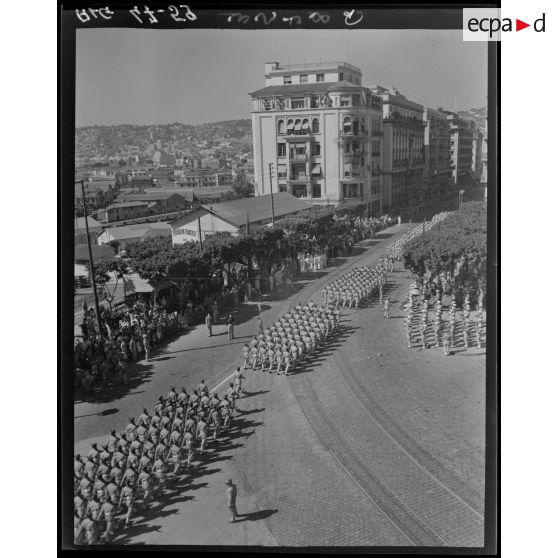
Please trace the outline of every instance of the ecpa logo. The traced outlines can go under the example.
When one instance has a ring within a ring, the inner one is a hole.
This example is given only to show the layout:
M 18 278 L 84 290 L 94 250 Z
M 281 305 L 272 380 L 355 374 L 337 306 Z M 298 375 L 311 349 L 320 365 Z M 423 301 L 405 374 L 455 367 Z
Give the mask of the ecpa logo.
M 516 18 L 514 23 L 514 18 L 502 18 L 500 8 L 483 8 L 475 9 L 471 8 L 469 9 L 463 9 L 463 41 L 501 41 L 501 33 L 506 32 L 516 32 L 531 27 L 536 32 L 545 32 L 545 12 L 538 18 L 534 20 L 532 24 Z

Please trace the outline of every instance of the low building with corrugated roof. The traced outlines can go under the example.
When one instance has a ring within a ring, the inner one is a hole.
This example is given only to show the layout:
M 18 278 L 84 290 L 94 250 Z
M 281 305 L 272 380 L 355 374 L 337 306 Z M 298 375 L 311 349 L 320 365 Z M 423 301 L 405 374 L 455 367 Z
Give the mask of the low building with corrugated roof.
M 244 233 L 249 229 L 270 225 L 272 221 L 272 208 L 271 195 L 263 195 L 256 197 L 244 198 L 227 202 L 223 202 L 211 205 L 203 205 L 186 215 L 177 218 L 169 223 L 172 230 L 172 239 L 173 245 L 193 241 L 200 241 L 200 228 L 202 240 L 211 235 L 222 232 L 227 232 L 234 236 Z M 312 207 L 312 205 L 286 192 L 282 192 L 273 195 L 273 212 L 276 219 L 304 211 Z

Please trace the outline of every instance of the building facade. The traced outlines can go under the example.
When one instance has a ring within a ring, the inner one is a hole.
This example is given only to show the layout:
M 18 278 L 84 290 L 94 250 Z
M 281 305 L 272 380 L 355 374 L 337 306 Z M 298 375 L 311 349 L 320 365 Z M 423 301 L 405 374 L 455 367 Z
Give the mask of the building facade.
M 452 171 L 452 181 L 455 188 L 467 186 L 472 182 L 473 146 L 474 122 L 472 126 L 470 121 L 465 119 L 454 113 L 450 112 L 446 114 L 450 128 L 450 135 L 451 139 L 450 146 L 450 164 Z
M 473 175 L 476 181 L 480 182 L 483 174 L 483 149 L 484 145 L 483 130 L 472 122 L 473 131 L 472 150 L 472 169 Z
M 451 190 L 452 170 L 450 166 L 450 131 L 446 113 L 425 107 L 423 115 L 426 126 L 424 130 L 424 147 L 425 159 L 423 187 L 424 203 L 430 203 L 446 198 Z
M 252 93 L 252 121 L 256 196 L 272 192 L 287 192 L 318 204 L 336 204 L 347 198 L 357 197 L 369 203 L 372 212 L 379 212 L 381 207 L 381 150 L 382 116 L 380 99 L 361 84 L 362 74 L 359 68 L 344 62 L 328 62 L 283 66 L 276 62 L 265 64 L 266 87 Z
M 109 206 L 104 210 L 105 220 L 107 222 L 113 222 L 128 219 L 134 219 L 144 217 L 149 215 L 149 202 L 144 202 L 135 201 L 131 202 L 121 202 L 115 203 Z
M 424 170 L 424 148 L 425 128 L 426 124 L 423 119 L 423 106 L 407 99 L 394 88 L 390 90 L 381 87 L 377 87 L 372 90 L 381 97 L 383 114 L 382 178 L 382 211 L 391 211 L 420 205 L 424 194 L 423 190 Z

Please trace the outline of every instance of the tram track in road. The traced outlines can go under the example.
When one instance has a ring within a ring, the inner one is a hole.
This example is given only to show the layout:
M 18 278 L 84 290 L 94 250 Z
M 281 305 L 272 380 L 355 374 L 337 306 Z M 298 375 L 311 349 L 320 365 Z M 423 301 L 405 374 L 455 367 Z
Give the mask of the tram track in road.
M 449 542 L 434 530 L 430 523 L 409 507 L 384 479 L 358 452 L 319 399 L 309 379 L 302 377 L 298 378 L 294 376 L 288 378 L 293 393 L 304 414 L 317 436 L 348 475 L 364 494 L 389 520 L 413 546 L 451 546 Z
M 429 475 L 446 490 L 473 512 L 483 520 L 484 497 L 466 480 L 431 453 L 410 434 L 398 424 L 395 420 L 372 395 L 369 390 L 360 379 L 350 372 L 342 353 L 337 353 L 332 356 L 332 363 L 346 389 L 356 400 L 368 415 L 398 447 L 403 452 L 416 463 L 418 467 Z

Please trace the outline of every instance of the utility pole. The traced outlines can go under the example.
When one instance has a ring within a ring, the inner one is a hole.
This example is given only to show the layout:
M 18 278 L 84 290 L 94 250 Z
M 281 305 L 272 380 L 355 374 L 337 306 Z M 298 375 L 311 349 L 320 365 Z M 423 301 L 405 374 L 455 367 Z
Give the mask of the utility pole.
M 94 297 L 94 302 L 96 317 L 99 333 L 100 334 L 102 333 L 101 326 L 100 313 L 98 297 L 93 260 L 91 245 L 91 241 L 89 232 L 88 219 L 87 206 L 86 202 L 84 180 L 80 180 L 83 198 L 84 212 L 84 216 L 86 231 L 88 251 L 90 267 L 91 279 Z
M 271 201 L 272 221 L 272 226 L 276 225 L 275 224 L 274 202 L 273 193 L 272 175 L 272 171 L 273 163 L 270 162 L 269 165 L 270 190 Z
M 203 252 L 203 243 L 202 236 L 201 221 L 201 217 L 198 217 L 198 233 L 200 241 L 200 247 Z

